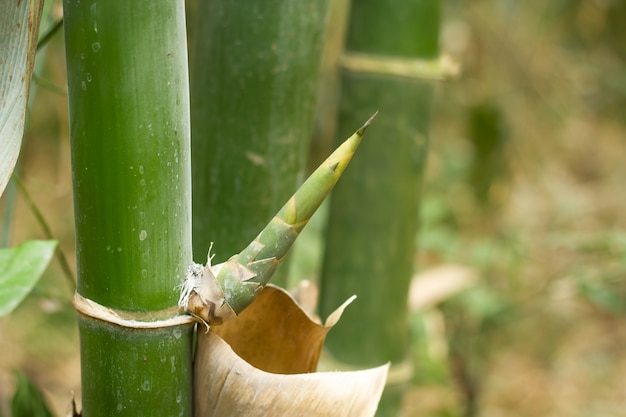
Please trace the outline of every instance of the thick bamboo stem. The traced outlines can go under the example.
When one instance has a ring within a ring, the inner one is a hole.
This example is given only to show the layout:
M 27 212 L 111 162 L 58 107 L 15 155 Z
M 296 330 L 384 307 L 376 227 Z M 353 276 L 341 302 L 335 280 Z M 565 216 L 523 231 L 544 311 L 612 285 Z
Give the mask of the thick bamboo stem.
M 361 153 L 331 196 L 327 243 L 321 281 L 320 314 L 324 316 L 330 313 L 334 305 L 353 294 L 357 294 L 357 300 L 346 311 L 341 321 L 327 339 L 327 349 L 335 359 L 352 365 L 369 366 L 392 360 L 390 375 L 399 375 L 396 381 L 390 380 L 377 415 L 398 416 L 403 390 L 410 377 L 405 363 L 409 341 L 407 323 L 407 293 L 414 265 L 415 245 L 421 180 L 428 146 L 428 132 L 432 86 L 423 80 L 423 60 L 436 57 L 438 52 L 439 0 L 394 1 L 369 0 L 352 2 L 346 45 L 346 57 L 343 61 L 341 101 L 339 115 L 339 135 L 364 114 L 377 110 L 381 112 L 371 131 L 371 139 L 362 144 Z M 357 66 L 354 57 L 360 58 Z
M 235 0 L 210 0 L 199 2 L 192 28 L 193 36 L 191 55 L 193 166 L 193 232 L 195 261 L 204 262 L 210 243 L 215 242 L 215 262 L 225 261 L 251 241 L 295 190 L 302 177 L 312 129 L 318 76 L 321 60 L 322 41 L 327 11 L 327 0 L 266 0 L 246 6 Z
M 115 311 L 116 315 L 140 322 L 166 321 L 177 315 L 177 287 L 182 281 L 186 268 L 191 262 L 191 223 L 190 140 L 186 39 L 183 2 L 160 0 L 145 2 L 118 0 L 65 0 L 64 15 L 70 110 L 70 125 L 77 248 L 77 290 L 80 297 Z M 192 326 L 141 328 L 111 323 L 80 313 L 80 323 L 83 416 L 191 415 Z

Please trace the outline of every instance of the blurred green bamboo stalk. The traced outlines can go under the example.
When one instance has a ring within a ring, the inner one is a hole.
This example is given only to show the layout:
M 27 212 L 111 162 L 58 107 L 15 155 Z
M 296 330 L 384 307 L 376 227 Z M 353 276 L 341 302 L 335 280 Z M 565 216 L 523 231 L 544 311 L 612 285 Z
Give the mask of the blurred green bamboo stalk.
M 356 294 L 358 298 L 345 312 L 341 322 L 330 332 L 326 342 L 327 349 L 333 358 L 349 365 L 370 366 L 392 361 L 389 381 L 378 411 L 379 416 L 399 416 L 404 391 L 410 379 L 408 360 L 407 294 L 414 263 L 420 188 L 428 145 L 428 131 L 433 88 L 430 83 L 418 79 L 407 69 L 405 76 L 388 73 L 386 62 L 388 58 L 397 62 L 410 62 L 415 59 L 432 59 L 437 57 L 440 5 L 438 0 L 391 1 L 385 0 L 365 0 L 352 2 L 345 49 L 346 57 L 356 56 L 371 58 L 363 61 L 381 65 L 343 66 L 341 82 L 342 87 L 338 126 L 340 136 L 364 114 L 378 110 L 380 114 L 370 133 L 373 138 L 362 144 L 359 157 L 332 194 L 327 235 L 327 242 L 321 280 L 320 315 L 326 316 L 347 297 Z
M 184 3 L 180 1 L 68 0 L 63 3 L 68 76 L 72 161 L 77 249 L 77 293 L 119 314 L 142 323 L 168 319 L 177 316 L 178 287 L 191 260 L 191 205 L 189 99 Z M 83 416 L 191 416 L 192 325 L 143 329 L 120 326 L 80 314 L 79 319 L 81 352 Z
M 295 190 L 302 179 L 313 123 L 314 110 L 328 0 L 266 0 L 243 7 L 240 2 L 233 0 L 208 0 L 197 2 L 194 22 L 190 22 L 192 37 L 190 52 L 191 101 L 192 105 L 193 229 L 194 257 L 197 262 L 205 262 L 210 242 L 215 242 L 216 263 L 225 261 L 251 241 Z M 283 274 L 273 280 L 279 285 L 286 285 Z
M 506 156 L 506 145 L 509 139 L 507 124 L 499 103 L 493 99 L 487 99 L 473 105 L 468 109 L 467 122 L 467 137 L 472 145 L 473 155 L 469 180 L 474 192 L 474 196 L 485 212 L 485 219 L 487 224 L 493 224 L 493 217 L 496 213 L 498 207 L 506 197 L 506 173 L 507 169 Z

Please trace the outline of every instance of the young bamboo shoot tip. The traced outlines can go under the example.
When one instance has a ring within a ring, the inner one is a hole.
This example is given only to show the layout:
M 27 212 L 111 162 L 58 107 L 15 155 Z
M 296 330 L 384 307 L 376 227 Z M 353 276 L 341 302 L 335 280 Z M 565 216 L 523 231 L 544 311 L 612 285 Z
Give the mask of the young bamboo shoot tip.
M 365 123 L 361 128 L 357 130 L 357 134 L 360 136 L 364 136 L 362 135 L 366 132 L 365 131 L 373 121 L 373 119 L 377 116 L 378 112 L 377 110 Z

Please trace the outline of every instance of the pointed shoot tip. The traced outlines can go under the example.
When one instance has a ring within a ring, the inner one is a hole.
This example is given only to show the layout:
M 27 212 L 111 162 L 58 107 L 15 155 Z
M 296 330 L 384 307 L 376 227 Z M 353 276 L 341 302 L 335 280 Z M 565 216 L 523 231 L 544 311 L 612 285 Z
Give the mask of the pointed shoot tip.
M 357 134 L 360 136 L 363 136 L 365 132 L 365 131 L 373 121 L 373 119 L 377 116 L 378 112 L 377 110 L 365 123 L 361 128 L 357 130 Z

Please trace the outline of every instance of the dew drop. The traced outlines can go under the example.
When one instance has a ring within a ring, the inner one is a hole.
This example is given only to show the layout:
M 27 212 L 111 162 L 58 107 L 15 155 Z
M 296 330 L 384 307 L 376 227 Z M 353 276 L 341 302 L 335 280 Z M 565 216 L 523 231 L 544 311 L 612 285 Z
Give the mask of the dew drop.
M 84 91 L 86 91 L 87 87 L 86 83 L 87 82 L 83 81 L 81 83 L 81 89 Z
M 176 339 L 180 339 L 182 335 L 182 333 L 181 329 L 177 328 L 174 328 L 173 331 L 173 335 Z
M 89 73 L 87 73 L 86 76 L 87 82 L 91 82 L 92 80 L 92 75 Z
M 141 230 L 140 234 L 139 235 L 139 239 L 142 241 L 146 239 L 148 235 L 146 230 Z
M 146 269 L 142 269 L 141 274 L 143 278 L 147 278 L 147 271 Z
M 92 17 L 94 20 L 94 32 L 98 33 L 96 17 L 97 15 L 96 4 L 94 3 L 90 8 L 90 10 Z
M 140 174 L 144 174 L 144 168 L 142 164 L 141 166 L 140 164 L 139 169 Z
M 147 379 L 142 382 L 141 387 L 144 391 L 150 391 L 151 389 L 151 381 Z
M 91 49 L 95 52 L 97 53 L 100 50 L 101 46 L 99 42 L 95 42 L 91 45 Z

